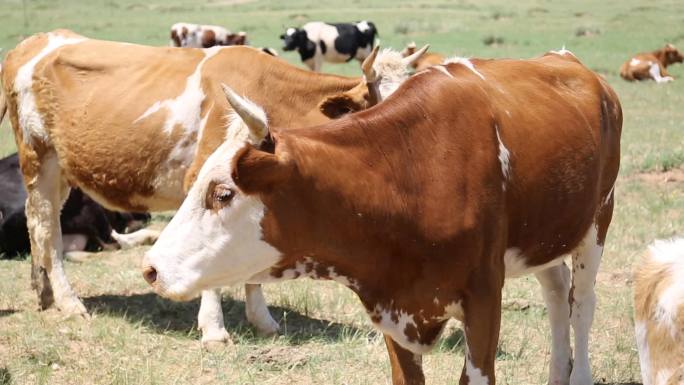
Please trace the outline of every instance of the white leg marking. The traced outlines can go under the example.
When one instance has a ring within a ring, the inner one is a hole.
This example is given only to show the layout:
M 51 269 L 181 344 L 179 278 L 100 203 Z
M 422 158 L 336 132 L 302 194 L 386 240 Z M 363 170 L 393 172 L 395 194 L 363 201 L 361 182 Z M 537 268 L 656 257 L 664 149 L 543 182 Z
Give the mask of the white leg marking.
M 56 306 L 66 314 L 83 315 L 87 314 L 86 309 L 71 287 L 65 273 L 63 263 L 63 249 L 60 219 L 61 207 L 68 194 L 69 188 L 62 180 L 57 158 L 54 152 L 43 156 L 40 173 L 36 180 L 30 182 L 26 207 L 27 223 L 32 242 L 32 253 L 47 271 L 53 291 Z
M 570 307 L 568 302 L 568 298 L 570 287 L 570 272 L 565 263 L 561 264 L 536 273 L 536 276 L 542 288 L 543 296 L 547 306 L 552 338 L 550 372 L 548 385 L 568 385 L 570 376 L 571 366 L 570 327 Z
M 647 323 L 643 321 L 637 321 L 635 324 L 635 334 L 638 351 L 643 385 L 651 385 L 651 366 L 649 349 L 647 337 Z
M 113 229 L 111 235 L 120 245 L 122 249 L 127 249 L 143 245 L 149 245 L 154 243 L 157 239 L 161 231 L 149 229 L 142 229 L 132 233 L 126 234 L 119 234 Z
M 483 374 L 481 370 L 473 365 L 472 360 L 471 353 L 470 353 L 468 344 L 466 341 L 466 354 L 465 361 L 466 371 L 466 375 L 469 381 L 469 385 L 489 385 L 489 378 Z
M 673 78 L 669 76 L 664 77 L 661 75 L 660 66 L 658 63 L 652 63 L 649 69 L 649 73 L 654 80 L 658 83 L 665 83 L 673 80 Z
M 573 254 L 572 261 L 573 267 L 572 284 L 573 288 L 571 301 L 572 305 L 571 314 L 571 323 L 575 333 L 575 359 L 570 381 L 570 385 L 584 385 L 593 383 L 589 358 L 589 336 L 594 314 L 596 299 L 594 287 L 595 281 L 602 255 L 603 246 L 598 244 L 596 226 L 592 225 L 581 243 Z
M 246 284 L 245 286 L 246 300 L 246 316 L 249 322 L 256 328 L 258 333 L 261 335 L 267 336 L 275 334 L 279 331 L 279 325 L 272 317 L 268 309 L 266 302 L 264 298 L 262 289 L 260 285 Z
M 221 304 L 221 289 L 207 290 L 202 292 L 201 301 L 198 317 L 198 326 L 202 333 L 201 341 L 202 345 L 213 342 L 217 342 L 221 343 L 230 342 L 230 336 L 225 328 L 223 314 Z
M 14 84 L 14 90 L 17 94 L 18 114 L 19 123 L 23 133 L 24 142 L 30 145 L 32 138 L 36 138 L 46 143 L 49 143 L 49 136 L 44 126 L 44 122 L 37 108 L 35 96 L 33 92 L 33 79 L 35 67 L 39 62 L 52 52 L 62 46 L 80 43 L 86 39 L 82 38 L 69 38 L 48 32 L 48 43 L 39 53 L 20 68 L 17 73 Z

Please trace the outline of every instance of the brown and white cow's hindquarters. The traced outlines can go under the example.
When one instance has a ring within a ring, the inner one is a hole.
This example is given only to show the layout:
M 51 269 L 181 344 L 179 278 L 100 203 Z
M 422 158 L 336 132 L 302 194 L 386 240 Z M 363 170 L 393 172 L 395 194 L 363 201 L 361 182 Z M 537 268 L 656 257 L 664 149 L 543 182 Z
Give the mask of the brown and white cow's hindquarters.
M 89 39 L 69 31 L 61 30 L 30 37 L 7 55 L 2 73 L 2 85 L 15 135 L 28 194 L 27 213 L 32 244 L 33 271 L 32 278 L 42 309 L 54 304 L 65 313 L 85 315 L 87 311 L 67 281 L 62 260 L 63 248 L 58 214 L 70 186 L 78 186 L 106 207 L 122 210 L 145 211 L 171 210 L 177 208 L 205 159 L 225 138 L 227 103 L 219 84 L 228 82 L 240 92 L 248 93 L 268 111 L 272 122 L 296 127 L 329 120 L 318 104 L 333 105 L 338 98 L 350 101 L 343 112 L 366 107 L 363 79 L 311 73 L 288 65 L 283 61 L 246 47 L 215 48 L 203 50 L 150 47 Z M 199 323 L 206 340 L 227 338 L 217 291 L 203 295 Z M 271 332 L 278 327 L 268 313 L 259 287 L 249 287 L 247 299 L 247 315 L 260 331 Z M 378 88 L 406 76 L 404 59 L 394 52 L 400 75 L 379 69 Z M 391 55 L 380 55 L 377 62 L 392 61 Z
M 421 355 L 431 350 L 448 318 L 458 318 L 464 322 L 467 349 L 461 384 L 493 384 L 501 305 L 503 278 L 535 273 L 541 284 L 549 311 L 552 340 L 549 384 L 592 384 L 587 342 L 596 301 L 594 284 L 613 207 L 613 189 L 619 166 L 619 144 L 622 120 L 620 104 L 613 90 L 565 49 L 533 60 L 472 60 L 457 58 L 412 77 L 381 105 L 348 117 L 309 129 L 285 130 L 274 128 L 275 152 L 258 149 L 266 127 L 263 111 L 228 92 L 229 98 L 246 122 L 243 146 L 227 141 L 207 160 L 182 206 L 144 260 L 143 275 L 159 294 L 179 300 L 190 298 L 202 290 L 250 279 L 256 281 L 307 276 L 339 280 L 357 293 L 375 326 L 385 334 L 395 384 L 423 384 Z M 570 326 L 575 332 L 574 366 L 570 342 Z M 572 275 L 563 260 L 571 254 Z
M 634 275 L 635 334 L 640 360 L 643 385 L 676 385 L 684 383 L 684 239 L 679 238 L 666 241 L 660 240 L 651 245 L 645 257 L 637 263 Z

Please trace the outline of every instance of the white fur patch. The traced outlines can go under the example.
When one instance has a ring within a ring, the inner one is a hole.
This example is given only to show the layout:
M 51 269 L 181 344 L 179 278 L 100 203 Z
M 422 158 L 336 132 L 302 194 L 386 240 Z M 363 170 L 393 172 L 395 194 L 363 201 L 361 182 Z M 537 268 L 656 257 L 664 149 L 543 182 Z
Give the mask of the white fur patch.
M 455 64 L 459 64 L 463 65 L 469 69 L 483 80 L 486 80 L 484 76 L 474 67 L 474 65 L 469 59 L 461 57 L 454 57 L 446 60 L 443 64 L 447 65 L 448 64 L 454 63 Z
M 432 345 L 426 345 L 416 341 L 409 341 L 405 333 L 406 327 L 409 325 L 417 328 L 414 316 L 400 309 L 390 311 L 376 304 L 375 309 L 368 314 L 372 317 L 379 318 L 379 322 L 373 321 L 375 326 L 383 333 L 388 335 L 396 342 L 404 348 L 416 354 L 423 354 L 431 351 Z M 397 323 L 393 319 L 393 315 L 396 315 Z
M 525 261 L 525 259 L 519 248 L 508 248 L 505 252 L 504 256 L 505 270 L 505 278 L 516 278 L 544 270 L 552 266 L 558 265 L 564 260 L 565 256 L 562 256 L 547 263 L 537 266 L 528 266 Z
M 443 73 L 448 76 L 448 77 L 453 78 L 453 75 L 450 73 L 448 71 L 443 65 L 437 65 L 433 66 L 428 68 L 430 68 L 438 71 Z
M 639 65 L 641 62 L 642 61 L 636 58 L 632 58 L 630 62 L 630 65 L 633 66 Z
M 18 114 L 19 124 L 22 130 L 25 143 L 30 144 L 33 139 L 37 139 L 49 144 L 49 135 L 44 126 L 43 119 L 37 108 L 35 96 L 33 90 L 33 78 L 35 67 L 38 63 L 48 55 L 63 46 L 77 44 L 87 39 L 84 38 L 68 37 L 52 33 L 48 33 L 48 43 L 39 53 L 26 63 L 18 70 L 14 85 L 14 90 L 17 94 Z
M 565 46 L 563 46 L 560 50 L 556 51 L 555 50 L 549 51 L 552 53 L 563 56 L 564 55 L 570 55 L 574 56 L 574 54 L 570 51 L 565 48 Z
M 468 344 L 466 341 L 466 359 L 465 357 L 466 364 L 466 368 L 465 373 L 469 380 L 469 385 L 488 385 L 489 381 L 488 377 L 484 375 L 480 369 L 475 367 L 472 363 L 472 359 Z
M 510 153 L 504 144 L 501 138 L 498 125 L 495 125 L 496 134 L 498 142 L 498 156 L 501 166 L 502 172 L 504 179 L 502 182 L 502 188 L 505 192 L 506 188 L 506 183 L 511 180 L 510 169 Z
M 671 279 L 672 284 L 662 292 L 658 299 L 656 309 L 655 320 L 668 329 L 673 337 L 680 331 L 676 322 L 679 307 L 684 303 L 684 237 L 672 240 L 659 240 L 655 242 L 649 248 L 650 254 L 655 261 L 667 269 L 667 272 Z
M 359 30 L 359 31 L 364 32 L 370 29 L 370 27 L 367 21 L 364 20 L 356 24 L 356 25 Z
M 288 28 L 286 31 L 286 35 L 290 36 L 294 34 L 296 31 L 296 29 L 294 28 Z
M 654 385 L 650 383 L 651 378 L 651 367 L 650 355 L 647 336 L 647 323 L 642 321 L 635 321 L 635 334 L 639 356 L 643 385 Z

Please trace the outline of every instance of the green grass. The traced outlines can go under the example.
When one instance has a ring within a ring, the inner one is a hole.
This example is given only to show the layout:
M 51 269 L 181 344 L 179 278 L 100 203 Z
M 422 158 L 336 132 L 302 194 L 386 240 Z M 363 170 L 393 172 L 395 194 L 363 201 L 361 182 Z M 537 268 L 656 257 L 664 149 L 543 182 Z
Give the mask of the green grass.
M 277 36 L 287 27 L 315 19 L 334 21 L 369 19 L 377 23 L 382 45 L 400 48 L 407 42 L 430 43 L 433 51 L 464 56 L 493 57 L 530 57 L 566 45 L 590 67 L 605 76 L 619 94 L 624 110 L 621 175 L 616 189 L 616 210 L 597 284 L 599 301 L 591 342 L 592 363 L 596 382 L 624 384 L 641 381 L 632 330 L 631 267 L 651 239 L 679 234 L 684 226 L 684 182 L 664 183 L 641 177 L 645 173 L 682 169 L 684 155 L 684 66 L 672 67 L 671 73 L 680 80 L 666 85 L 626 83 L 617 77 L 618 66 L 634 52 L 654 49 L 669 41 L 684 47 L 684 3 L 672 1 L 650 2 L 646 6 L 635 0 L 601 2 L 591 1 L 407 1 L 273 1 L 243 2 L 215 0 L 203 3 L 187 1 L 148 2 L 128 0 L 60 1 L 27 1 L 25 14 L 22 1 L 0 0 L 0 47 L 11 48 L 24 36 L 57 28 L 69 28 L 91 37 L 161 45 L 168 44 L 168 26 L 177 21 L 211 23 L 247 31 L 254 45 L 281 48 Z M 258 338 L 245 321 L 242 289 L 226 290 L 224 312 L 234 344 L 216 352 L 205 352 L 200 348 L 195 318 L 199 303 L 171 303 L 152 294 L 139 276 L 138 263 L 143 250 L 128 252 L 102 253 L 97 259 L 84 263 L 67 263 L 69 278 L 94 315 L 93 320 L 65 319 L 56 311 L 39 312 L 29 284 L 28 261 L 0 261 L 0 384 L 388 384 L 390 371 L 382 338 L 373 330 L 354 294 L 337 284 L 304 280 L 266 287 L 267 298 L 284 332 L 275 338 Z M 540 384 L 546 382 L 550 342 L 546 312 L 534 277 L 508 281 L 505 287 L 503 320 L 497 365 L 498 382 L 502 384 Z M 428 384 L 457 384 L 463 359 L 462 332 L 450 326 L 434 353 L 424 358 Z M 16 150 L 6 121 L 0 128 L 0 156 Z M 325 71 L 358 76 L 358 64 L 324 65 Z M 293 64 L 301 65 L 296 54 L 282 55 Z M 578 31 L 592 31 L 592 36 L 577 36 Z

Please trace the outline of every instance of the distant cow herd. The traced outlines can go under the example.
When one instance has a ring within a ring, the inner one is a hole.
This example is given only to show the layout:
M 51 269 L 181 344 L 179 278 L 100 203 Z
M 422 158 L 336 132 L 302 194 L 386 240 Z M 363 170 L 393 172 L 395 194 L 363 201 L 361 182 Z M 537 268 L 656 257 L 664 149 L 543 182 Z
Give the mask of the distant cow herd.
M 613 210 L 615 185 L 619 167 L 623 108 L 608 82 L 564 48 L 529 60 L 449 58 L 410 43 L 401 51 L 379 50 L 377 25 L 367 20 L 350 23 L 311 22 L 283 31 L 283 51 L 296 51 L 309 71 L 288 64 L 271 48 L 249 48 L 247 34 L 212 25 L 176 23 L 170 31 L 172 49 L 96 40 L 63 29 L 31 36 L 6 55 L 0 75 L 0 121 L 8 114 L 19 152 L 0 160 L 0 254 L 32 253 L 32 283 L 42 309 L 55 306 L 66 314 L 87 314 L 87 310 L 65 276 L 63 256 L 154 243 L 143 258 L 142 276 L 159 295 L 181 301 L 202 295 L 198 324 L 204 344 L 228 341 L 221 308 L 220 287 L 245 283 L 247 318 L 262 335 L 276 333 L 280 329 L 267 308 L 260 284 L 305 277 L 334 280 L 355 291 L 374 326 L 385 335 L 394 384 L 423 384 L 422 355 L 432 350 L 449 318 L 464 324 L 466 352 L 461 384 L 493 384 L 504 279 L 534 274 L 541 286 L 549 314 L 551 337 L 549 384 L 593 385 L 588 339 L 596 305 L 595 282 Z M 665 384 L 683 374 L 684 240 L 656 242 L 637 270 L 635 285 L 636 333 L 644 384 Z M 620 67 L 620 75 L 627 80 L 672 81 L 667 66 L 682 62 L 682 54 L 670 43 L 660 50 L 635 56 Z M 359 77 L 346 77 L 320 73 L 323 63 L 340 63 L 360 61 Z M 162 233 L 142 228 L 153 211 L 178 210 Z

